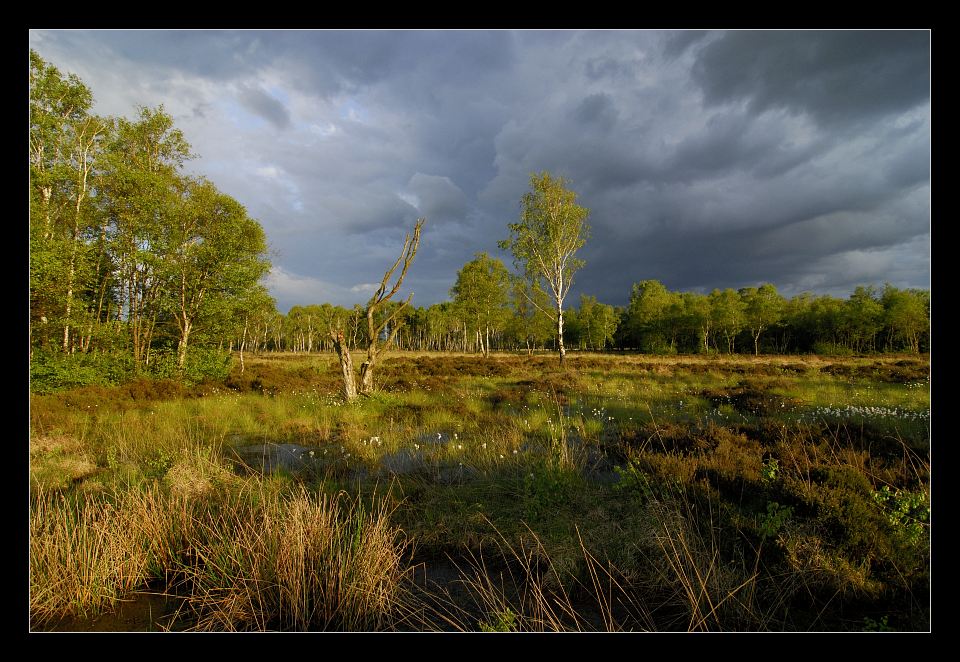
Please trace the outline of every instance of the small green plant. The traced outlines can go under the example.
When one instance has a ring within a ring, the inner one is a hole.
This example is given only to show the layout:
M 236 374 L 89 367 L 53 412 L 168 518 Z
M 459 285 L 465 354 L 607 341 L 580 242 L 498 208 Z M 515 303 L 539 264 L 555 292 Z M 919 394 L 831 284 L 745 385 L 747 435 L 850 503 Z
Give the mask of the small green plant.
M 613 487 L 614 491 L 631 493 L 642 503 L 646 503 L 652 500 L 659 500 L 668 499 L 682 495 L 685 489 L 683 479 L 674 475 L 666 475 L 659 473 L 649 473 L 631 461 L 625 467 L 615 466 L 614 471 L 620 476 L 618 481 Z
M 106 463 L 108 468 L 112 471 L 116 471 L 120 466 L 119 451 L 114 447 L 110 447 L 106 453 Z
M 792 508 L 788 506 L 783 506 L 776 502 L 768 502 L 766 513 L 760 517 L 758 524 L 758 528 L 761 534 L 764 539 L 773 538 L 779 533 L 787 521 L 792 517 L 793 513 Z
M 646 502 L 652 499 L 655 495 L 649 476 L 631 463 L 625 467 L 617 466 L 614 468 L 619 477 L 619 481 L 614 485 L 614 489 L 618 491 L 635 493 L 642 502 Z
M 146 461 L 146 476 L 153 478 L 162 478 L 174 464 L 175 458 L 171 453 L 163 449 L 159 449 L 152 454 Z
M 896 630 L 888 625 L 888 616 L 885 615 L 878 621 L 866 616 L 864 618 L 863 632 L 892 632 Z
M 549 467 L 539 467 L 525 476 L 523 482 L 523 492 L 525 499 L 525 514 L 528 519 L 535 520 L 540 519 L 552 512 L 567 501 L 567 496 L 572 486 L 572 475 Z
M 508 608 L 493 615 L 494 619 L 492 623 L 485 621 L 480 621 L 479 626 L 482 632 L 510 632 L 515 630 L 516 624 L 516 614 Z
M 778 460 L 775 458 L 770 458 L 763 462 L 761 469 L 761 476 L 763 483 L 768 485 L 774 483 L 777 479 L 779 474 L 780 468 Z
M 926 493 L 922 491 L 912 492 L 900 490 L 891 491 L 889 486 L 884 485 L 881 489 L 872 493 L 874 500 L 884 511 L 890 525 L 910 542 L 919 542 L 924 538 L 930 515 L 930 508 Z

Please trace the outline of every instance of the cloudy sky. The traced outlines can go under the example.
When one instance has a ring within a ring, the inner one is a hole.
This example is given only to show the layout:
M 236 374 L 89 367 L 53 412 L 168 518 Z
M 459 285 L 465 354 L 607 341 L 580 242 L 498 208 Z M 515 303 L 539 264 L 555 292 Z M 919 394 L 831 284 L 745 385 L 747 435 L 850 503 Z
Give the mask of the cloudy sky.
M 29 45 L 62 71 L 76 73 L 93 90 L 97 114 L 133 117 L 137 106 L 165 106 L 198 155 L 188 166 L 243 203 L 267 232 L 274 267 L 267 283 L 282 313 L 297 303 L 362 303 L 396 257 L 417 216 L 427 217 L 420 250 L 403 289 L 419 307 L 446 300 L 459 268 L 480 250 L 512 262 L 497 246 L 515 220 L 531 173 L 547 170 L 567 178 L 590 213 L 591 237 L 580 254 L 588 263 L 576 278 L 569 303 L 585 292 L 613 305 L 627 304 L 632 283 L 655 278 L 672 290 L 706 292 L 772 282 L 786 297 L 805 291 L 846 296 L 859 284 L 930 288 L 930 37 L 927 31 L 236 31 L 125 31 L 30 30 Z

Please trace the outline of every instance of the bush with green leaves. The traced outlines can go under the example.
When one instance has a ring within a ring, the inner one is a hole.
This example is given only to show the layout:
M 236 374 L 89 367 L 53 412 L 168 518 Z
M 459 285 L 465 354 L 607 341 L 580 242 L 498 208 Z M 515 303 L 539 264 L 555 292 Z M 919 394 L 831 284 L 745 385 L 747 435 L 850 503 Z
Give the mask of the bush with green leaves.
M 170 379 L 194 384 L 204 381 L 224 381 L 229 374 L 232 364 L 232 358 L 229 352 L 210 348 L 197 348 L 189 350 L 183 371 L 178 370 L 175 352 L 161 351 L 154 354 L 146 370 L 137 370 L 131 357 L 125 353 L 83 353 L 67 354 L 38 350 L 34 351 L 30 365 L 30 390 L 35 393 L 49 393 L 86 386 L 114 386 L 127 383 L 139 377 L 147 377 L 155 379 Z
M 882 508 L 891 527 L 907 541 L 913 543 L 920 542 L 925 538 L 930 516 L 930 506 L 926 493 L 922 491 L 891 490 L 885 485 L 879 490 L 873 492 L 873 497 L 877 504 Z
M 66 354 L 36 350 L 31 357 L 30 370 L 30 390 L 37 393 L 48 393 L 65 389 L 91 385 L 108 386 L 121 384 L 135 377 L 132 359 L 124 354 L 96 353 Z

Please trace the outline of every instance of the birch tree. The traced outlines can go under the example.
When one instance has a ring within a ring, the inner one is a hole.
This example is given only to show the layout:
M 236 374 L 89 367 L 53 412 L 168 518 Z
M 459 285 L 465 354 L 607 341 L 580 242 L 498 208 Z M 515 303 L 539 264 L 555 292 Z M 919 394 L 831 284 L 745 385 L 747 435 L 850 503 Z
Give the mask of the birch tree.
M 498 243 L 499 247 L 512 253 L 515 265 L 535 289 L 541 289 L 550 295 L 552 309 L 541 309 L 554 321 L 560 362 L 564 365 L 565 351 L 563 340 L 563 304 L 572 284 L 574 274 L 586 263 L 574 256 L 589 236 L 589 227 L 586 222 L 590 210 L 577 204 L 575 193 L 567 188 L 568 181 L 544 171 L 530 176 L 530 191 L 522 197 L 520 222 L 509 224 L 510 237 Z M 535 297 L 531 297 L 530 302 L 540 308 Z
M 183 371 L 190 336 L 195 326 L 216 300 L 242 297 L 266 273 L 270 263 L 265 259 L 266 239 L 262 227 L 247 215 L 245 208 L 234 199 L 220 192 L 207 180 L 186 182 L 187 197 L 170 228 L 173 235 L 170 240 L 171 256 L 169 291 L 179 333 L 177 366 Z
M 78 300 L 83 292 L 93 290 L 87 238 L 90 230 L 97 225 L 91 205 L 91 191 L 94 172 L 109 125 L 108 121 L 88 113 L 93 101 L 92 93 L 75 74 L 64 75 L 31 50 L 29 79 L 30 85 L 29 103 L 30 115 L 29 148 L 31 191 L 30 245 L 31 253 L 31 319 L 42 324 L 59 322 L 62 331 L 59 344 L 64 353 L 75 349 L 73 329 L 78 311 L 86 307 Z
M 745 324 L 750 331 L 754 346 L 755 355 L 759 354 L 759 340 L 761 333 L 769 328 L 780 320 L 784 303 L 782 298 L 772 284 L 763 284 L 758 288 L 750 287 L 741 289 L 739 293 L 744 303 Z
M 501 261 L 495 258 L 490 258 L 485 252 L 480 252 L 458 272 L 457 279 L 450 292 L 455 304 L 472 323 L 479 348 L 485 357 L 489 357 L 489 341 L 491 327 L 498 328 L 504 324 L 509 313 L 509 273 Z

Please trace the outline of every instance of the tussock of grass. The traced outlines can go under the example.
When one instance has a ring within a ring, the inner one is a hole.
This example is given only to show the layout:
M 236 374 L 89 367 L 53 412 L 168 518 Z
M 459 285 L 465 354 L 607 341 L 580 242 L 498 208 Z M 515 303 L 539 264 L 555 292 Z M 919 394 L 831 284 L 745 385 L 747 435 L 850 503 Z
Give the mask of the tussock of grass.
M 250 485 L 256 492 L 237 491 L 213 500 L 198 500 L 198 494 L 180 486 L 172 495 L 156 487 L 143 491 L 128 491 L 115 500 L 103 495 L 86 495 L 77 500 L 50 491 L 36 494 L 31 503 L 31 616 L 38 624 L 67 616 L 91 616 L 109 609 L 128 594 L 154 580 L 164 580 L 170 589 L 184 596 L 196 630 L 327 629 L 365 630 L 382 628 L 400 614 L 406 573 L 404 558 L 407 543 L 401 533 L 389 524 L 385 499 L 369 508 L 345 494 L 315 496 L 301 487 L 291 493 Z
M 154 495 L 131 491 L 114 500 L 103 494 L 82 494 L 75 497 L 39 489 L 31 497 L 30 580 L 30 617 L 39 623 L 67 616 L 91 616 L 110 608 L 129 592 L 146 582 L 155 559 L 151 554 L 151 546 L 162 545 L 169 537 L 170 522 L 176 517 L 177 509 L 168 509 L 166 502 L 159 508 Z
M 400 609 L 405 573 L 403 558 L 405 543 L 400 532 L 388 524 L 388 513 L 382 504 L 369 511 L 345 494 L 313 496 L 302 489 L 289 496 L 264 494 L 254 507 L 233 503 L 200 525 L 198 538 L 191 549 L 198 562 L 186 570 L 186 581 L 192 589 L 188 603 L 197 616 L 196 630 L 328 629 L 367 630 L 383 628 Z

